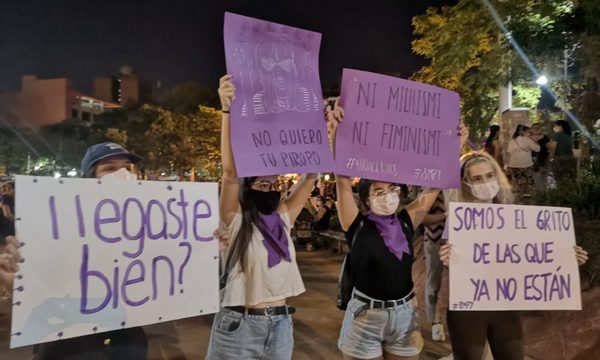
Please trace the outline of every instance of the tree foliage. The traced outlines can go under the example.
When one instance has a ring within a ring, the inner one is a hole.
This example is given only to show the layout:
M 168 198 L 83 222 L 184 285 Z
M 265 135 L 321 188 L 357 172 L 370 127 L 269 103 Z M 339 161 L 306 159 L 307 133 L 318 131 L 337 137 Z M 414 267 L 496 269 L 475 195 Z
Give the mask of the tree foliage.
M 590 92 L 590 87 L 586 85 L 593 77 L 597 83 L 599 69 L 597 55 L 600 42 L 598 38 L 599 6 L 597 1 L 583 0 L 578 2 L 563 0 L 503 0 L 489 1 L 495 8 L 510 34 L 502 34 L 499 27 L 482 1 L 470 0 L 459 0 L 455 6 L 427 9 L 425 14 L 414 17 L 412 21 L 416 38 L 412 44 L 413 51 L 430 60 L 430 64 L 422 68 L 414 75 L 414 79 L 456 91 L 461 95 L 461 112 L 464 120 L 477 132 L 481 133 L 497 112 L 498 104 L 498 88 L 509 80 L 515 85 L 516 95 L 514 101 L 516 105 L 535 107 L 541 95 L 540 91 L 535 89 L 533 74 L 507 39 L 512 36 L 518 42 L 535 66 L 550 77 L 553 89 L 572 100 L 584 90 Z M 562 81 L 564 49 L 570 49 L 570 71 L 578 73 L 570 76 L 568 85 Z

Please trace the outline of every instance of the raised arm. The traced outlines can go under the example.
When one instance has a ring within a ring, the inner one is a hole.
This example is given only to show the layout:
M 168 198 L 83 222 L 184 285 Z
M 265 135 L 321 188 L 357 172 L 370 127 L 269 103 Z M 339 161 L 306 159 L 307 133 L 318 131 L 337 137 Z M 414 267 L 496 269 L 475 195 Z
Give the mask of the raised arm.
M 415 200 L 406 207 L 406 209 L 411 219 L 412 224 L 414 228 L 418 227 L 423 221 L 425 217 L 428 213 L 430 209 L 433 205 L 438 195 L 439 195 L 440 189 L 427 188 Z
M 343 231 L 347 231 L 360 211 L 359 210 L 353 195 L 350 180 L 348 177 L 336 174 L 336 184 L 337 200 L 336 205 L 339 221 Z M 326 108 L 326 117 L 329 141 L 332 151 L 335 157 L 335 144 L 337 127 L 344 117 L 344 111 L 342 107 L 338 106 L 339 99 L 338 97 L 333 108 L 328 104 Z
M 443 222 L 446 218 L 446 214 L 442 213 L 436 214 L 431 214 L 427 213 L 423 219 L 422 222 L 423 225 L 431 225 Z
M 222 223 L 227 226 L 230 225 L 236 213 L 240 211 L 239 197 L 240 187 L 240 181 L 237 175 L 235 164 L 232 152 L 230 136 L 230 116 L 229 112 L 231 103 L 235 98 L 235 87 L 231 81 L 232 75 L 224 75 L 220 80 L 220 85 L 218 91 L 220 97 L 222 109 L 221 146 L 222 168 L 222 179 L 220 199 L 220 207 L 219 212 Z
M 358 207 L 354 199 L 351 186 L 350 178 L 348 177 L 336 174 L 337 203 L 336 204 L 339 221 L 343 231 L 347 231 L 355 219 L 359 212 Z
M 285 207 L 286 207 L 292 224 L 294 223 L 297 217 L 300 213 L 310 195 L 311 190 L 314 183 L 318 176 L 317 174 L 304 174 L 298 183 L 295 184 L 290 195 L 286 199 L 284 202 Z

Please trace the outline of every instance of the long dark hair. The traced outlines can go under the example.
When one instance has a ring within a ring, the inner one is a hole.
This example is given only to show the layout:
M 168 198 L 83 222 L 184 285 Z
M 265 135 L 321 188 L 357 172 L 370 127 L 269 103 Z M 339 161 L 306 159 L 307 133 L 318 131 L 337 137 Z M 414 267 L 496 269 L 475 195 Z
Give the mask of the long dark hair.
M 492 142 L 498 137 L 498 134 L 500 130 L 500 126 L 498 125 L 491 125 L 489 129 L 490 129 L 490 133 L 488 137 L 485 142 L 485 147 L 487 148 L 492 146 Z
M 239 198 L 242 214 L 242 220 L 241 227 L 232 245 L 230 259 L 230 264 L 240 263 L 241 268 L 243 273 L 247 268 L 247 256 L 248 248 L 252 238 L 253 230 L 253 225 L 258 224 L 259 218 L 259 212 L 254 203 L 250 199 L 249 191 L 252 184 L 257 178 L 255 177 L 240 178 L 240 185 Z
M 555 125 L 561 127 L 564 134 L 565 133 L 567 135 L 571 135 L 572 133 L 572 131 L 570 125 L 567 121 L 563 120 L 557 120 L 555 123 Z
M 522 132 L 526 131 L 530 129 L 528 126 L 521 124 L 519 124 L 516 128 L 514 133 L 513 134 L 512 139 L 516 139 L 517 137 L 521 136 Z

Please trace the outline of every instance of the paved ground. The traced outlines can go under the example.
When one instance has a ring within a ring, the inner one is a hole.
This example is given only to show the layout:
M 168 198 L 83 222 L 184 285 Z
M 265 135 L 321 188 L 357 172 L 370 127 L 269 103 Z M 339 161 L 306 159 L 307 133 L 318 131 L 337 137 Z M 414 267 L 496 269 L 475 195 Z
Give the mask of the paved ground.
M 293 360 L 341 359 L 341 355 L 337 348 L 337 341 L 343 313 L 335 307 L 335 301 L 337 282 L 342 256 L 327 250 L 308 252 L 301 249 L 298 253 L 298 259 L 307 290 L 306 293 L 290 301 L 298 310 L 294 318 L 295 344 Z M 525 325 L 528 359 L 560 360 L 565 359 L 587 360 L 600 358 L 600 332 L 598 328 L 600 320 L 600 289 L 596 289 L 584 296 L 584 312 L 567 312 L 539 313 L 535 316 L 526 318 Z M 188 319 L 144 327 L 150 340 L 149 359 L 200 359 L 204 357 L 207 346 L 212 315 Z M 0 300 L 0 359 L 4 360 L 31 359 L 31 348 L 8 350 L 9 328 L 9 302 Z M 432 360 L 448 354 L 450 347 L 448 343 L 437 343 L 430 341 L 430 328 L 423 322 L 422 333 L 426 343 L 421 359 Z M 424 266 L 422 261 L 417 261 L 414 271 L 415 283 L 420 284 L 424 277 Z M 424 304 L 421 287 L 417 289 L 419 303 Z M 421 319 L 425 322 L 425 314 L 421 311 Z

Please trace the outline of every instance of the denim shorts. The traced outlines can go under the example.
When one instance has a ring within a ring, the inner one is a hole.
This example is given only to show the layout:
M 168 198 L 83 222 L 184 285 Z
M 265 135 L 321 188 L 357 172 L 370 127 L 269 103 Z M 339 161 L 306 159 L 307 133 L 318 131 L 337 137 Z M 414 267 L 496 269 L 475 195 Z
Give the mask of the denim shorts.
M 242 314 L 222 307 L 214 318 L 211 331 L 211 335 L 206 360 L 254 359 L 277 360 L 291 359 L 293 348 L 293 324 L 291 315 L 278 315 L 270 316 Z
M 414 298 L 406 303 L 393 308 L 375 309 L 369 309 L 355 316 L 353 314 L 366 303 L 354 298 L 349 301 L 345 314 L 338 344 L 338 348 L 344 353 L 355 358 L 368 359 L 382 356 L 383 351 L 399 356 L 409 357 L 418 355 L 423 347 L 423 340 L 420 333 L 418 323 L 418 314 L 416 308 L 416 302 Z M 354 292 L 364 297 L 369 297 L 355 289 Z

